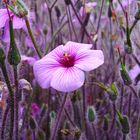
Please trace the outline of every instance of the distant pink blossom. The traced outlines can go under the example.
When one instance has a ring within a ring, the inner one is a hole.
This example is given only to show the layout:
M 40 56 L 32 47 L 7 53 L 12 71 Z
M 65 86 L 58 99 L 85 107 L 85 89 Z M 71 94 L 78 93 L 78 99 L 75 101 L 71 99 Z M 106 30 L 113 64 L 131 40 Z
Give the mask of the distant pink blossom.
M 79 88 L 84 84 L 85 76 L 84 72 L 90 71 L 97 68 L 98 67 L 104 63 L 104 56 L 102 51 L 100 50 L 91 50 L 89 49 L 93 46 L 90 44 L 84 44 L 68 41 L 65 46 L 61 45 L 59 46 L 40 60 L 36 61 L 33 67 L 34 71 L 34 74 L 37 81 L 42 88 L 47 88 L 52 87 L 57 90 L 59 91 L 66 92 L 70 92 L 75 90 Z
M 26 62 L 31 66 L 33 66 L 36 61 L 37 60 L 33 57 L 25 56 L 26 55 L 21 55 L 21 62 Z
M 136 78 L 140 73 L 140 66 L 139 65 L 135 65 L 129 72 L 129 74 L 134 83 L 135 84 L 140 84 L 140 81 L 137 81 L 136 83 Z M 137 82 L 138 82 L 139 83 L 137 83 Z
M 93 9 L 95 6 L 96 8 L 97 3 L 95 2 L 89 2 L 84 4 L 86 5 L 83 7 L 84 6 L 81 7 L 79 12 L 81 17 L 85 15 L 86 13 L 90 13 Z
M 7 42 L 9 39 L 9 18 L 8 14 L 7 9 L 0 9 L 0 28 L 3 28 L 4 26 L 4 32 L 3 41 Z M 24 27 L 25 27 L 25 22 L 23 18 L 21 18 L 17 17 L 14 13 L 9 10 L 10 15 L 12 19 L 13 25 L 13 29 L 20 29 Z

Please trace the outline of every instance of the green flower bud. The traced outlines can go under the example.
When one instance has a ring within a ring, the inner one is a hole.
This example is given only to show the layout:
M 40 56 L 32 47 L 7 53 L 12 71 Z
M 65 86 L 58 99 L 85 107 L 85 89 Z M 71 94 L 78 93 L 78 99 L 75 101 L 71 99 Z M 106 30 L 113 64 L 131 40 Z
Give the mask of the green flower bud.
M 132 84 L 132 81 L 127 71 L 126 70 L 125 66 L 123 65 L 121 65 L 121 69 L 120 70 L 121 76 L 123 80 L 125 85 L 129 85 Z
M 16 0 L 13 4 L 9 6 L 9 9 L 17 16 L 21 18 L 26 16 L 28 14 L 28 10 L 26 5 L 25 4 L 22 0 Z
M 92 106 L 88 107 L 88 109 L 87 114 L 88 112 L 87 116 L 88 114 L 88 119 L 90 122 L 94 122 L 94 121 L 96 118 L 96 112 L 94 107 Z
M 114 101 L 117 99 L 118 91 L 116 86 L 114 82 L 110 87 L 110 88 L 111 89 L 107 90 L 110 98 L 113 102 Z
M 117 112 L 118 118 L 122 128 L 122 131 L 124 134 L 128 134 L 130 129 L 130 127 L 129 122 L 127 117 L 122 115 L 118 110 Z
M 18 49 L 15 42 L 14 34 L 13 27 L 11 19 L 9 22 L 10 28 L 10 48 L 8 54 L 8 62 L 12 65 L 16 66 L 20 63 L 21 57 Z
M 122 120 L 120 120 L 120 122 L 122 127 L 122 131 L 124 134 L 128 134 L 130 129 L 129 122 L 128 123 L 128 118 L 125 116 L 124 115 Z

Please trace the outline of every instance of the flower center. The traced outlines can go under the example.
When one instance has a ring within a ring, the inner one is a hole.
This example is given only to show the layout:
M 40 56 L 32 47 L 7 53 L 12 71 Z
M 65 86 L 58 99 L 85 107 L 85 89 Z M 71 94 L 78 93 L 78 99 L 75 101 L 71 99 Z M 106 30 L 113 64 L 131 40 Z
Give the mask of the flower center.
M 60 63 L 65 67 L 70 67 L 74 66 L 74 56 L 72 56 L 66 52 L 65 52 L 60 60 Z

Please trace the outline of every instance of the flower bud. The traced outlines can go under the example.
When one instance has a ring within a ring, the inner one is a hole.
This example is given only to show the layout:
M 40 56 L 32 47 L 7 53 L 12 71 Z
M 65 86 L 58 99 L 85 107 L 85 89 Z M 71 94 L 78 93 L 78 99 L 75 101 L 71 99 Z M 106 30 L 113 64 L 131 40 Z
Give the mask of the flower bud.
M 122 127 L 122 131 L 124 134 L 128 134 L 130 129 L 129 122 L 128 123 L 128 118 L 125 116 L 124 115 L 122 120 L 120 120 L 120 122 Z
M 130 129 L 130 127 L 129 122 L 127 117 L 122 115 L 118 110 L 117 112 L 118 118 L 122 128 L 122 131 L 124 134 L 128 134 Z
M 12 65 L 16 66 L 20 63 L 21 57 L 18 49 L 15 42 L 14 34 L 12 21 L 10 19 L 9 23 L 10 27 L 9 25 L 10 29 L 10 48 L 8 54 L 8 62 Z
M 88 107 L 88 109 L 87 114 L 88 112 L 87 116 L 88 114 L 88 118 L 89 122 L 94 122 L 94 121 L 96 118 L 96 112 L 94 107 L 92 106 Z
M 117 99 L 118 91 L 116 86 L 114 82 L 110 87 L 110 90 L 108 90 L 108 93 L 111 100 L 114 101 Z
M 126 70 L 125 66 L 123 65 L 121 65 L 121 69 L 120 70 L 121 76 L 125 85 L 129 85 L 132 84 L 132 81 L 127 71 Z

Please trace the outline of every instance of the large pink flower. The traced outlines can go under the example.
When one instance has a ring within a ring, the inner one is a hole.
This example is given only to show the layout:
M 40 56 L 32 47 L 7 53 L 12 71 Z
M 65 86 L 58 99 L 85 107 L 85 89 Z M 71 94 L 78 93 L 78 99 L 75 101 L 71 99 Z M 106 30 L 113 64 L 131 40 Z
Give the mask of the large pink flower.
M 59 91 L 66 92 L 70 92 L 75 90 L 79 88 L 84 84 L 85 76 L 84 71 L 90 71 L 97 68 L 98 67 L 104 63 L 104 59 L 103 52 L 100 50 L 91 50 L 89 49 L 93 46 L 90 44 L 85 44 L 77 43 L 69 41 L 65 46 L 61 45 L 59 46 L 40 60 L 35 62 L 34 67 L 33 65 L 34 70 L 34 74 L 36 79 L 41 87 L 44 88 L 52 87 L 57 90 Z

